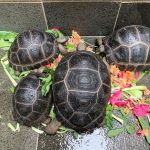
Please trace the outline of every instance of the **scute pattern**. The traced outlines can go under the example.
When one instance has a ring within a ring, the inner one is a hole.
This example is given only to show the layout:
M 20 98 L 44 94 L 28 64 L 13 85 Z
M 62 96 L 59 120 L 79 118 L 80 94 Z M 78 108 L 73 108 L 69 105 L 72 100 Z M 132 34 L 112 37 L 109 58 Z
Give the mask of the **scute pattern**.
M 49 109 L 51 108 L 52 103 L 51 96 L 51 92 L 48 93 L 46 97 L 41 96 L 41 82 L 38 78 L 42 76 L 41 74 L 37 73 L 30 73 L 30 74 L 21 80 L 17 86 L 15 90 L 15 92 L 13 96 L 13 116 L 15 120 L 21 124 L 27 125 L 28 126 L 37 125 L 43 121 L 47 118 L 49 113 Z
M 51 34 L 47 33 L 43 33 L 39 31 L 35 30 L 31 30 L 33 31 L 28 31 L 18 35 L 15 40 L 12 44 L 9 51 L 8 55 L 8 59 L 11 67 L 16 70 L 19 71 L 23 71 L 33 69 L 39 67 L 44 64 L 54 61 L 52 60 L 58 56 L 58 48 L 57 43 L 55 39 Z M 16 59 L 16 56 L 18 61 L 14 60 Z M 12 52 L 14 57 L 12 57 Z
M 99 78 L 98 72 L 97 72 L 90 70 L 84 69 L 78 68 L 80 69 L 75 68 L 77 69 L 70 69 L 70 70 L 66 79 L 66 82 L 69 89 L 72 90 L 88 91 L 91 91 L 92 92 L 98 89 L 101 83 L 100 79 Z
M 142 63 L 146 61 L 146 56 L 148 49 L 148 47 L 142 44 L 137 44 L 139 45 L 136 45 L 132 47 L 131 48 L 131 62 L 136 63 Z
M 149 58 L 150 60 L 150 54 L 149 50 L 150 46 L 150 28 L 138 25 L 130 25 L 132 26 L 127 26 L 123 28 L 120 29 L 113 34 L 107 38 L 106 38 L 104 43 L 105 49 L 106 59 L 109 64 L 116 64 L 119 68 L 121 70 L 125 70 L 134 71 L 132 70 L 142 71 L 149 70 L 150 68 L 150 63 Z
M 70 54 L 69 56 L 64 57 L 57 67 L 54 75 L 53 86 L 53 90 L 55 110 L 57 119 L 62 122 L 66 126 L 72 128 L 80 132 L 80 131 L 93 130 L 93 128 L 97 127 L 101 122 L 97 121 L 100 117 L 102 122 L 105 113 L 105 108 L 108 101 L 108 97 L 110 96 L 110 75 L 106 65 L 103 61 L 98 59 L 94 53 L 83 51 L 79 51 Z M 99 94 L 102 90 L 103 95 L 99 96 Z M 107 90 L 105 89 L 105 85 L 109 89 Z M 104 82 L 101 78 L 105 78 Z M 67 69 L 66 64 L 69 64 Z M 61 71 L 63 76 L 61 78 Z M 65 68 L 65 71 L 62 69 Z M 104 76 L 106 77 L 101 77 Z

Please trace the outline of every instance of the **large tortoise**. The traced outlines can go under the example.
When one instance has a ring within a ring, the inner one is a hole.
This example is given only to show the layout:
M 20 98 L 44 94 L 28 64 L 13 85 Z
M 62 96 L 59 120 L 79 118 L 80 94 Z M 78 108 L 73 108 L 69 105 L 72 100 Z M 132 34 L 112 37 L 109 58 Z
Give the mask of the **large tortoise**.
M 14 120 L 15 120 L 21 124 L 28 126 L 37 125 L 44 121 L 48 118 L 49 111 L 52 105 L 51 91 L 46 95 L 48 96 L 42 96 L 41 93 L 41 87 L 42 83 L 40 79 L 38 78 L 43 77 L 43 74 L 37 73 L 31 73 L 25 77 L 21 80 L 20 81 L 15 89 L 15 92 L 13 96 L 13 114 Z
M 58 42 L 59 43 L 63 43 L 67 40 L 65 37 L 56 39 L 52 34 L 46 32 L 42 32 L 37 30 L 29 30 L 18 35 L 15 40 L 12 44 L 9 51 L 8 56 L 8 58 L 10 65 L 14 70 L 19 71 L 31 70 L 47 64 L 53 61 L 58 55 L 60 49 L 58 48 L 59 46 Z
M 105 39 L 104 40 L 104 52 L 106 55 L 106 59 L 109 64 L 116 64 L 120 69 L 121 70 L 128 70 L 132 71 L 135 70 L 142 71 L 149 70 L 150 68 L 150 28 L 138 25 L 130 25 L 132 26 L 127 26 L 122 28 L 118 30 L 113 34 Z
M 106 65 L 102 60 L 97 57 L 94 53 L 85 51 L 79 51 L 69 54 L 63 58 L 56 69 L 55 74 L 54 72 L 53 88 L 54 106 L 57 120 L 65 126 L 73 129 L 79 132 L 90 130 L 92 130 L 97 127 L 101 124 L 105 115 L 105 110 L 108 99 L 110 95 L 110 75 Z M 47 130 L 50 131 L 51 124 L 47 126 Z

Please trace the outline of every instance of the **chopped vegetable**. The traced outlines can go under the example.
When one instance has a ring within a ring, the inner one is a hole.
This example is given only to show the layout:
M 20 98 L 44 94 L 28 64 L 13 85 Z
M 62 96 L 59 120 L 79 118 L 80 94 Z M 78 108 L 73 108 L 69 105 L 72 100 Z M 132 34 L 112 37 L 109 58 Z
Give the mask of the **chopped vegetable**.
M 19 124 L 18 122 L 16 128 L 10 123 L 8 123 L 7 126 L 14 132 L 18 131 L 19 133 L 20 129 Z
M 43 134 L 45 132 L 41 130 L 32 126 L 32 130 L 36 132 L 36 133 Z

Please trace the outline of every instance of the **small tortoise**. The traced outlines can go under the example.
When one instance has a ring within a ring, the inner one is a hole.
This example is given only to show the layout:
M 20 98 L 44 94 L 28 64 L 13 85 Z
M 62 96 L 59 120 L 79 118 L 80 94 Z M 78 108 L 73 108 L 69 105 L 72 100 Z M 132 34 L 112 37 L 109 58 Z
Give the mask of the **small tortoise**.
M 56 69 L 54 75 L 53 86 L 54 108 L 56 115 L 57 120 L 65 126 L 73 129 L 79 132 L 90 130 L 92 131 L 93 129 L 101 124 L 105 115 L 105 110 L 108 99 L 110 95 L 110 75 L 106 65 L 102 60 L 97 57 L 94 53 L 85 51 L 79 51 L 69 54 L 63 58 Z M 51 132 L 50 128 L 55 125 L 48 124 L 47 128 L 47 132 Z
M 48 118 L 49 111 L 52 105 L 51 92 L 45 96 L 45 97 L 41 95 L 41 85 L 42 83 L 40 79 L 38 78 L 43 76 L 43 74 L 37 73 L 31 73 L 28 75 L 20 81 L 15 89 L 15 92 L 13 96 L 13 114 L 14 120 L 15 120 L 21 124 L 28 126 L 37 125 L 44 121 Z
M 150 28 L 138 25 L 130 25 L 132 26 L 127 26 L 122 28 L 118 30 L 113 34 L 105 39 L 104 40 L 104 52 L 106 55 L 106 59 L 109 64 L 116 64 L 119 68 L 120 70 L 124 70 L 135 71 L 133 70 L 142 71 L 149 70 L 150 68 Z
M 58 42 L 59 43 L 65 43 L 66 40 L 68 40 L 64 37 L 63 39 L 62 37 L 57 40 L 52 34 L 48 33 L 44 33 L 36 30 L 31 30 L 33 31 L 27 31 L 22 33 L 17 36 L 15 40 L 12 44 L 9 51 L 8 55 L 8 59 L 11 67 L 15 70 L 18 71 L 32 70 L 33 69 L 38 68 L 49 63 L 50 62 L 52 62 L 58 55 L 59 49 L 60 51 L 62 50 L 58 48 L 59 46 Z

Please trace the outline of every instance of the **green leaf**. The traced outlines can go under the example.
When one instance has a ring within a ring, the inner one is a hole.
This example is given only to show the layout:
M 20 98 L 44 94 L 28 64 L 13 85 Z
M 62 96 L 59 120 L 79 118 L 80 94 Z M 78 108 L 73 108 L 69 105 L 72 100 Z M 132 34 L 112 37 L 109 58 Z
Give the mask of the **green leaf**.
M 124 128 L 119 128 L 115 129 L 108 131 L 108 135 L 110 138 L 118 135 L 124 131 Z
M 69 52 L 75 51 L 76 49 L 74 45 L 70 43 L 68 43 L 65 47 L 68 51 Z
M 143 118 L 141 117 L 137 117 L 142 128 L 143 129 L 149 129 L 149 125 L 147 121 Z M 150 144 L 150 129 L 148 135 L 149 136 L 145 136 L 148 143 Z
M 9 40 L 10 42 L 14 39 L 16 38 L 17 34 L 18 33 L 6 31 L 0 31 L 0 39 Z
M 51 29 L 44 31 L 51 34 L 55 37 L 56 38 L 63 36 L 63 34 L 58 30 L 54 29 Z
M 112 106 L 108 104 L 106 108 L 106 115 L 104 121 L 105 126 L 109 128 L 110 129 L 114 128 L 113 127 L 113 119 L 112 115 L 113 107 Z
M 0 114 L 0 119 L 2 119 L 2 116 Z
M 0 48 L 7 50 L 9 49 L 12 43 L 15 39 L 17 35 L 18 34 L 14 32 L 0 31 Z
M 50 73 L 49 76 L 44 78 L 40 77 L 40 79 L 41 79 L 43 84 L 41 90 L 42 96 L 46 96 L 48 93 L 50 89 L 50 87 L 52 83 L 52 77 Z
M 69 128 L 67 128 L 63 126 L 61 126 L 57 132 L 57 133 L 62 134 L 66 133 L 67 132 L 75 132 L 78 133 L 74 130 Z
M 0 39 L 0 48 L 8 47 L 8 49 L 11 45 L 12 44 L 8 41 L 4 41 L 3 39 Z
M 134 89 L 136 90 L 132 90 L 124 91 L 127 93 L 131 96 L 137 99 L 141 99 L 143 95 L 143 92 L 139 90 Z
M 127 125 L 126 128 L 126 129 L 128 133 L 129 134 L 133 134 L 135 131 L 135 127 L 131 125 Z
M 26 71 L 22 72 L 19 76 L 20 79 L 22 79 L 22 78 L 27 76 L 31 71 Z
M 54 106 L 52 106 L 49 116 L 53 121 L 56 117 L 56 114 L 54 112 Z

